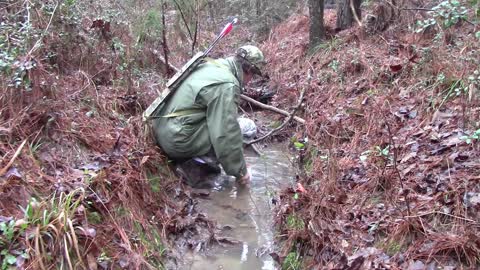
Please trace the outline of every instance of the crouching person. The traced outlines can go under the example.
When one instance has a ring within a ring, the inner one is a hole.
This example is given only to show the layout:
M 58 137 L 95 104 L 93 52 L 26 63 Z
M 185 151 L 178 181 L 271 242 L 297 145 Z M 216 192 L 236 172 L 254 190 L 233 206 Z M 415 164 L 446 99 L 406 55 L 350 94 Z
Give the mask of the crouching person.
M 157 143 L 170 158 L 179 162 L 182 173 L 189 183 L 195 185 L 203 177 L 211 173 L 220 173 L 217 163 L 221 164 L 226 174 L 234 176 L 239 183 L 245 184 L 250 181 L 250 176 L 247 170 L 243 149 L 242 133 L 237 118 L 237 105 L 244 85 L 248 83 L 255 75 L 261 75 L 260 67 L 265 62 L 262 52 L 255 46 L 247 45 L 239 48 L 233 56 L 224 59 L 208 60 L 201 64 L 183 81 L 170 99 L 165 103 L 154 117 L 153 128 Z

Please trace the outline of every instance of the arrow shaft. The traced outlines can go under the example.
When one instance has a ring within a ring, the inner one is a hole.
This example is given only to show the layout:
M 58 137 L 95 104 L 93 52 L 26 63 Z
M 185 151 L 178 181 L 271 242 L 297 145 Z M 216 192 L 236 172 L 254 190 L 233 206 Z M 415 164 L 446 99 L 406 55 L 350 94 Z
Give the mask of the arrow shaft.
M 239 19 L 235 18 L 233 20 L 226 25 L 220 33 L 203 54 L 205 56 L 209 54 L 209 53 L 218 42 L 219 40 L 225 36 L 230 33 L 233 28 L 233 26 L 238 20 Z

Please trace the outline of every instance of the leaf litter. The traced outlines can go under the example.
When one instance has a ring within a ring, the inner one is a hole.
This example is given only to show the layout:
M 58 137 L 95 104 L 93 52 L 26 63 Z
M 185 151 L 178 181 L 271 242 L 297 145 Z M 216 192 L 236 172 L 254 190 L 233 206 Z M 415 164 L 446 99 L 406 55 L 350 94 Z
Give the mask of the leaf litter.
M 277 240 L 279 247 L 272 255 L 281 265 L 291 251 L 302 255 L 305 269 L 471 269 L 479 266 L 480 243 L 477 236 L 480 228 L 479 203 L 480 186 L 478 182 L 480 169 L 478 143 L 468 143 L 463 137 L 478 125 L 480 99 L 478 95 L 470 99 L 445 97 L 440 94 L 446 85 L 436 84 L 432 86 L 426 83 L 439 74 L 456 78 L 476 68 L 475 64 L 452 60 L 451 54 L 467 53 L 456 46 L 451 52 L 440 46 L 429 48 L 435 56 L 436 62 L 426 63 L 424 54 L 415 47 L 426 39 L 420 35 L 416 37 L 402 31 L 402 18 L 391 29 L 373 36 L 360 34 L 362 29 L 358 27 L 338 33 L 335 38 L 327 38 L 325 45 L 314 55 L 308 55 L 308 16 L 295 15 L 275 28 L 264 48 L 268 59 L 274 59 L 268 64 L 271 87 L 278 88 L 273 101 L 280 106 L 290 104 L 306 81 L 303 75 L 311 67 L 316 75 L 312 88 L 303 108 L 307 121 L 305 130 L 297 126 L 295 138 L 309 137 L 309 143 L 298 154 L 300 169 L 298 181 L 306 191 L 285 190 L 280 197 L 276 211 L 276 221 L 280 234 Z M 389 45 L 392 41 L 412 50 L 407 58 L 402 54 L 390 56 Z M 287 224 L 293 215 L 305 225 L 294 229 Z M 327 32 L 332 26 L 332 13 L 325 13 Z M 469 39 L 469 50 L 479 50 L 478 43 Z M 299 83 L 293 80 L 295 73 L 300 76 Z

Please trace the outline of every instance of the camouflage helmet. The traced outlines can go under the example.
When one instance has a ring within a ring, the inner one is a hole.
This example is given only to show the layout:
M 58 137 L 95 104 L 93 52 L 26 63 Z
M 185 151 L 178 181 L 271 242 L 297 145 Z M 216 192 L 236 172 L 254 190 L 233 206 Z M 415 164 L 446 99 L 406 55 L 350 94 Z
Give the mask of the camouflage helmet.
M 254 72 L 260 75 L 261 75 L 261 71 L 260 70 L 264 65 L 266 62 L 264 56 L 262 52 L 258 47 L 251 45 L 244 45 L 237 49 L 236 54 L 239 57 L 243 59 L 253 67 Z

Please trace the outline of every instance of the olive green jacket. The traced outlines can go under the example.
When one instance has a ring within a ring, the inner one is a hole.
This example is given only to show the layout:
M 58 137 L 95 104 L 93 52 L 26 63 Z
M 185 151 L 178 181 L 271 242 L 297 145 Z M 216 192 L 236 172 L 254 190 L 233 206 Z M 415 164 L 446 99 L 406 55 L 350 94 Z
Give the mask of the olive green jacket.
M 240 177 L 246 174 L 246 164 L 244 159 L 241 130 L 237 121 L 237 106 L 242 87 L 243 77 L 241 66 L 231 57 L 226 59 L 210 60 L 202 64 L 185 79 L 170 99 L 161 105 L 153 121 L 153 128 L 157 142 L 170 158 L 179 159 L 205 155 L 213 148 L 218 160 L 227 174 Z

